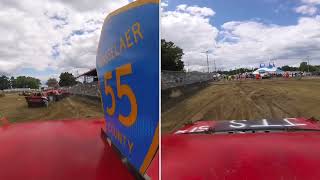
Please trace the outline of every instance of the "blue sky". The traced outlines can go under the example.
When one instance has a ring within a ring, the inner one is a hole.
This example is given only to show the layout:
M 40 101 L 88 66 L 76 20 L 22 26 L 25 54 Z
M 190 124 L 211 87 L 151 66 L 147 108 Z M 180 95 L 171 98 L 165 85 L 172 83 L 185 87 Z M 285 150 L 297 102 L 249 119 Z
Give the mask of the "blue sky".
M 255 19 L 270 23 L 282 25 L 288 25 L 295 24 L 299 16 L 300 15 L 291 10 L 301 3 L 297 0 L 199 0 L 169 0 L 169 5 L 168 10 L 174 10 L 177 5 L 183 4 L 192 5 L 196 5 L 200 7 L 208 7 L 213 9 L 217 14 L 212 18 L 210 22 L 215 25 L 219 27 L 224 23 L 230 21 L 243 21 Z

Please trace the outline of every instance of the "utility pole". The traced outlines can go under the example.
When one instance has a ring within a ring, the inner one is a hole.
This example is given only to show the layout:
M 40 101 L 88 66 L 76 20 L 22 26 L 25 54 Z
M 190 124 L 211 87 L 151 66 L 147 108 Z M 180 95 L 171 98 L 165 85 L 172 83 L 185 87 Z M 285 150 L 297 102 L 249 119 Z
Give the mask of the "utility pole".
M 214 58 L 214 71 L 216 74 L 216 62 Z
M 310 72 L 310 63 L 309 56 L 307 56 L 308 68 L 308 75 Z
M 209 74 L 209 64 L 208 55 L 209 51 L 208 50 L 204 52 L 201 53 L 205 53 L 207 58 L 207 70 Z
M 208 74 L 209 72 L 209 66 L 208 55 L 208 51 L 206 51 L 207 60 L 207 64 Z
M 189 62 L 187 62 L 187 72 L 189 72 Z

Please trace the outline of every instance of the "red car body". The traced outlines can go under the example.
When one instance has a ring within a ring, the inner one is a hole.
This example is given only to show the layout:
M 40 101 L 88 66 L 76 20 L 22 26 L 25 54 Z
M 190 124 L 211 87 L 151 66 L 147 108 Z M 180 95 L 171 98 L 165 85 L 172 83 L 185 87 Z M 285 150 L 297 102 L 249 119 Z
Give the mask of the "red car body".
M 236 180 L 245 179 L 249 180 L 258 179 L 263 179 L 267 180 L 274 179 L 284 180 L 299 179 L 320 179 L 320 171 L 318 170 L 320 163 L 320 127 L 318 122 L 312 119 L 298 118 L 290 118 L 279 121 L 269 121 L 265 120 L 257 121 L 248 121 L 244 120 L 236 121 L 200 121 L 186 126 L 173 134 L 165 135 L 162 138 L 162 179 L 225 179 Z
M 134 179 L 134 176 L 128 171 L 127 167 L 123 164 L 116 151 L 109 146 L 104 144 L 100 136 L 101 128 L 104 127 L 104 119 L 81 120 L 52 121 L 40 121 L 24 123 L 11 124 L 0 127 L 0 180 L 19 180 L 23 179 L 42 180 L 69 180 L 73 179 L 80 180 L 91 180 L 95 179 L 99 180 L 114 179 Z
M 293 179 L 320 179 L 320 174 L 318 170 L 320 159 L 320 130 L 319 123 L 313 119 L 295 118 L 290 118 L 283 122 L 273 121 L 232 121 L 201 121 L 188 125 L 172 134 L 162 136 L 162 179 L 168 179 Z M 112 179 L 134 179 L 134 177 L 122 162 L 119 155 L 114 149 L 104 143 L 100 136 L 100 131 L 104 126 L 104 119 L 53 121 L 40 121 L 5 125 L 0 127 L 0 179 L 12 180 L 21 179 Z M 158 179 L 159 157 L 158 153 L 147 170 L 147 175 L 153 179 Z
M 58 91 L 62 96 L 62 98 L 70 96 L 71 94 L 69 91 L 61 89 L 58 89 Z
M 58 101 L 62 99 L 62 94 L 59 90 L 52 89 L 44 91 L 48 96 L 51 101 Z
M 29 107 L 38 106 L 45 106 L 47 107 L 49 102 L 48 95 L 46 92 L 34 92 L 36 93 L 32 93 L 30 96 L 26 96 L 25 98 L 27 103 Z

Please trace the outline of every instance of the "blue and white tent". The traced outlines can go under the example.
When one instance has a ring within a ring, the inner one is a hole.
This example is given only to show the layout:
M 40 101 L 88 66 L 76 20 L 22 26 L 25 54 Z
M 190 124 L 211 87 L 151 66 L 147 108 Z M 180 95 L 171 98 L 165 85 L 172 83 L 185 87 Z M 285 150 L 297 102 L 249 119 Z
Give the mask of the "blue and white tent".
M 267 74 L 265 73 L 270 74 L 282 74 L 285 72 L 283 71 L 278 68 L 273 64 L 269 63 L 269 66 L 265 66 L 265 64 L 260 64 L 260 68 L 253 72 L 253 74 Z

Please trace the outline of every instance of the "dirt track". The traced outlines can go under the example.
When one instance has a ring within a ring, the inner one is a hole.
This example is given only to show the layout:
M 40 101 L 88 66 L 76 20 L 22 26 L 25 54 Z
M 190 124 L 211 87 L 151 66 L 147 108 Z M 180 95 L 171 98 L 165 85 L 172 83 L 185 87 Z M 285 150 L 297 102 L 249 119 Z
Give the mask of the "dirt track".
M 0 98 L 0 114 L 5 117 L 11 122 L 20 122 L 34 120 L 51 120 L 55 119 L 78 118 L 84 118 L 103 117 L 103 115 L 100 103 L 97 101 L 92 100 L 88 100 L 82 97 L 69 97 L 57 102 L 50 104 L 48 108 L 43 107 L 29 108 L 28 109 L 27 104 L 23 96 L 19 96 L 16 94 L 6 94 L 6 96 Z
M 195 93 L 182 101 L 178 102 L 173 106 L 162 113 L 162 132 L 165 133 L 175 130 L 187 122 L 201 120 L 221 120 L 244 119 L 280 118 L 289 117 L 314 117 L 320 120 L 320 79 L 315 80 L 273 80 L 253 81 L 233 82 L 213 84 Z

